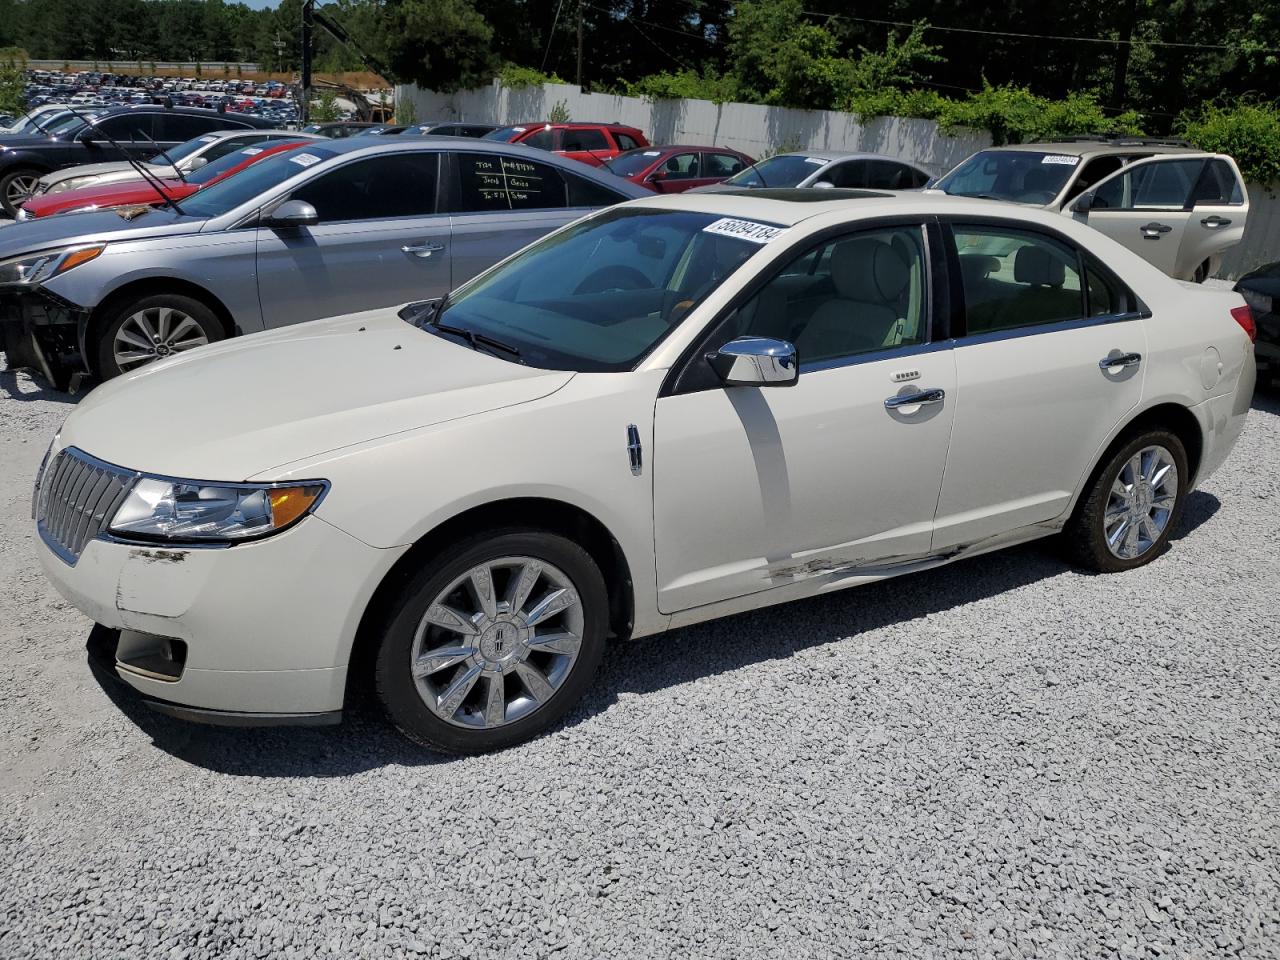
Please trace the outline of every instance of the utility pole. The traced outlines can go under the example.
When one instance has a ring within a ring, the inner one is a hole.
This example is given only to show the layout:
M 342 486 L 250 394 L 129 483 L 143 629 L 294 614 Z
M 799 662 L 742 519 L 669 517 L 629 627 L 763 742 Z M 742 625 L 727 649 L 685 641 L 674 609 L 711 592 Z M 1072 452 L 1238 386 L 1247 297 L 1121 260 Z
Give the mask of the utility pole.
M 581 91 L 583 83 L 583 55 L 584 33 L 584 0 L 579 0 L 578 8 L 577 31 L 577 49 L 576 82 Z
M 299 110 L 301 124 L 305 125 L 308 119 L 310 98 L 312 58 L 312 17 L 314 5 L 314 0 L 305 0 L 302 7 L 301 40 L 301 67 L 300 84 L 301 88 Z

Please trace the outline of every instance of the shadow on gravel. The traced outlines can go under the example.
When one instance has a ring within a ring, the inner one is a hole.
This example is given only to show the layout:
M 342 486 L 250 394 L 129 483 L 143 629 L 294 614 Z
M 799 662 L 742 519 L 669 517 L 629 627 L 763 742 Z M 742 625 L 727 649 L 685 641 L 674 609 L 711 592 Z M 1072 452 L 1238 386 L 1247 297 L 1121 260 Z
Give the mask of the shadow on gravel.
M 9 398 L 21 402 L 44 401 L 74 404 L 78 397 L 51 388 L 38 377 L 14 370 L 0 370 L 0 392 Z
M 638 695 L 734 670 L 750 664 L 787 657 L 796 652 L 892 624 L 918 619 L 1072 572 L 1049 543 L 1022 546 L 930 571 L 808 600 L 799 601 L 688 628 L 643 641 L 613 645 L 607 653 L 594 688 L 557 729 L 569 728 L 609 708 L 626 695 Z M 187 763 L 232 776 L 281 777 L 343 777 L 388 765 L 419 766 L 450 762 L 456 758 L 417 748 L 403 739 L 384 720 L 374 705 L 365 703 L 348 710 L 343 724 L 334 727 L 245 729 L 202 726 L 156 714 L 129 696 L 119 683 L 106 683 L 103 691 L 162 750 Z M 1216 497 L 1198 490 L 1190 496 L 1175 540 L 1186 536 L 1215 515 L 1221 505 Z

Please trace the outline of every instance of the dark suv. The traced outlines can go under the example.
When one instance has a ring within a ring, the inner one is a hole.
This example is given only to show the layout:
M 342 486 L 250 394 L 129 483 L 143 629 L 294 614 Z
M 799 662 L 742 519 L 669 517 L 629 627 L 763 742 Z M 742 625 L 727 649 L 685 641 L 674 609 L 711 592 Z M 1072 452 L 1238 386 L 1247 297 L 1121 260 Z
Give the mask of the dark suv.
M 208 133 L 224 129 L 271 128 L 273 122 L 261 118 L 192 108 L 174 108 L 144 104 L 104 109 L 87 109 L 74 113 L 55 114 L 45 125 L 47 135 L 0 138 L 0 210 L 11 218 L 42 176 L 55 170 L 74 165 L 124 160 L 131 156 L 142 161 L 158 153 L 156 146 L 167 149 Z

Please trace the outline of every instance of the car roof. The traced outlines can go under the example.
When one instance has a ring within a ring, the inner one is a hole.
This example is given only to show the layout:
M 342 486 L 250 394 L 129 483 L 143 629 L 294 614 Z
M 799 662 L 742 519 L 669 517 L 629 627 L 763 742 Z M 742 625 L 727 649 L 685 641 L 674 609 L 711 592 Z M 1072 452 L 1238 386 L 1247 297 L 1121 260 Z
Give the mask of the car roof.
M 639 132 L 639 128 L 619 122 L 573 121 L 558 123 L 547 121 L 533 121 L 507 124 L 503 129 L 511 129 L 520 128 L 529 129 L 537 127 L 556 129 L 575 129 L 604 128 Z
M 901 163 L 920 169 L 919 164 L 894 156 L 862 151 L 819 150 L 791 151 L 777 156 L 794 156 L 815 159 L 820 159 L 828 162 L 853 158 L 883 160 Z
M 649 153 L 664 153 L 684 151 L 723 151 L 738 154 L 743 152 L 731 147 L 702 145 L 698 144 L 679 144 L 665 145 L 653 145 L 634 148 L 625 152 L 626 154 Z
M 985 149 L 990 150 L 1047 153 L 1081 156 L 1100 154 L 1157 153 L 1161 154 L 1198 153 L 1202 151 L 1190 146 L 1183 146 L 1154 142 L 1135 138 L 1131 140 L 1082 140 L 1009 144 Z
M 1048 226 L 1059 226 L 1065 218 L 1054 212 L 1007 202 L 910 191 L 834 189 L 774 188 L 703 193 L 653 194 L 631 202 L 631 206 L 684 210 L 790 226 L 819 215 L 857 212 L 868 217 L 903 215 L 910 216 L 930 216 L 940 214 L 970 215 L 987 219 L 1007 217 Z

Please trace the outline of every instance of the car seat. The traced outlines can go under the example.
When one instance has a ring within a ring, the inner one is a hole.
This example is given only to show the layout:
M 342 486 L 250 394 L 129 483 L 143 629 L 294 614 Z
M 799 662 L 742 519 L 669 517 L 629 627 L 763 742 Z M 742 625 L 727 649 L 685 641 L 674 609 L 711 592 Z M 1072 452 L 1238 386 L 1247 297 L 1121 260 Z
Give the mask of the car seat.
M 795 344 L 801 360 L 843 356 L 894 345 L 900 340 L 902 325 L 899 313 L 899 299 L 910 282 L 910 267 L 888 242 L 870 238 L 857 238 L 840 242 L 831 250 L 830 269 L 836 295 L 818 307 L 811 318 L 796 335 Z

